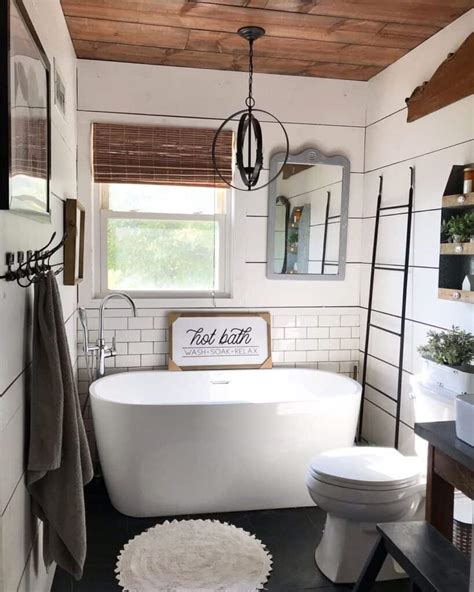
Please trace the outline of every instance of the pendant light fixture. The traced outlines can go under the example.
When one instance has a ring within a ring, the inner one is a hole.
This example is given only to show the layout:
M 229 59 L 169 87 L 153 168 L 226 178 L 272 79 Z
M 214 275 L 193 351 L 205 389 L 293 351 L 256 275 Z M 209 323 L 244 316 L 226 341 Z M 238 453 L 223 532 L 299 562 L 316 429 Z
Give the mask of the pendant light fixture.
M 215 152 L 218 138 L 225 125 L 239 117 L 237 132 L 235 161 L 243 183 L 246 189 L 250 191 L 265 187 L 271 183 L 281 174 L 289 156 L 289 141 L 287 133 L 282 123 L 272 114 L 264 110 L 255 108 L 255 100 L 253 96 L 253 43 L 265 34 L 265 30 L 261 27 L 247 26 L 239 29 L 238 34 L 249 42 L 248 96 L 245 101 L 246 108 L 230 115 L 217 130 L 213 140 L 212 149 L 212 156 L 214 168 L 219 177 L 229 186 L 236 189 L 240 189 L 224 178 L 217 165 Z M 279 170 L 268 182 L 262 185 L 257 185 L 264 163 L 263 154 L 264 148 L 263 135 L 261 125 L 255 115 L 256 112 L 264 114 L 273 119 L 280 127 L 284 135 L 286 143 L 285 157 Z

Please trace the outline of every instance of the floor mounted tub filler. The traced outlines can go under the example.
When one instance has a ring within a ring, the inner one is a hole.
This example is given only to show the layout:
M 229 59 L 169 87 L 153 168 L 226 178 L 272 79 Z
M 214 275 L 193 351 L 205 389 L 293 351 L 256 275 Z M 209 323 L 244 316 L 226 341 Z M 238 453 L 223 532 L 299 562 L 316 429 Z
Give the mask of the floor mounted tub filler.
M 305 476 L 312 458 L 324 450 L 353 445 L 361 396 L 361 385 L 346 376 L 310 369 L 272 369 L 265 370 L 192 371 L 184 372 L 153 371 L 127 372 L 107 376 L 93 383 L 90 388 L 93 418 L 101 466 L 112 503 L 122 513 L 132 516 L 159 516 L 306 506 L 312 504 L 305 484 Z

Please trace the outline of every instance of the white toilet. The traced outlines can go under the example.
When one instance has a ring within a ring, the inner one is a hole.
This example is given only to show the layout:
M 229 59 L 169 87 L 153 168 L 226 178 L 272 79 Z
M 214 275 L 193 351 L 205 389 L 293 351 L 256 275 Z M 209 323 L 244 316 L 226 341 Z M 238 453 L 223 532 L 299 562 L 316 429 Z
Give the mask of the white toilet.
M 325 452 L 314 459 L 309 468 L 306 481 L 309 493 L 314 502 L 327 513 L 325 529 L 315 554 L 316 562 L 320 570 L 334 583 L 353 583 L 358 579 L 364 564 L 377 539 L 376 524 L 382 522 L 424 519 L 426 480 L 426 443 L 417 438 L 414 446 L 417 456 L 404 456 L 393 448 L 365 446 L 338 449 Z M 416 422 L 448 420 L 454 419 L 454 407 L 455 393 L 438 389 L 427 389 L 415 378 L 412 382 L 412 411 Z M 379 575 L 379 580 L 394 579 L 406 576 L 392 559 L 388 557 Z
M 316 563 L 323 574 L 335 583 L 350 583 L 356 581 L 377 537 L 375 523 L 423 518 L 425 485 L 420 478 L 420 462 L 418 457 L 404 457 L 396 449 L 377 447 L 353 447 L 333 450 L 321 454 L 311 463 L 306 482 L 311 497 L 316 504 L 328 513 L 322 539 L 316 550 Z M 388 557 L 378 579 L 393 579 L 403 577 L 404 573 Z

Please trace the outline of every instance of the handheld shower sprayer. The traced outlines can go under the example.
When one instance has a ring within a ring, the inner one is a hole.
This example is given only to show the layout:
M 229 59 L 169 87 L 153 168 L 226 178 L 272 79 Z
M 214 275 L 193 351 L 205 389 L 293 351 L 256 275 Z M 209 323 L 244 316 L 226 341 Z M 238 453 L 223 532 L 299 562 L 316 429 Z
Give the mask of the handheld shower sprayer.
M 89 357 L 91 353 L 91 349 L 89 346 L 89 338 L 88 325 L 87 312 L 85 308 L 79 306 L 78 311 L 79 318 L 83 331 L 83 353 L 84 353 L 89 380 L 90 384 L 93 380 L 93 370 L 92 370 Z

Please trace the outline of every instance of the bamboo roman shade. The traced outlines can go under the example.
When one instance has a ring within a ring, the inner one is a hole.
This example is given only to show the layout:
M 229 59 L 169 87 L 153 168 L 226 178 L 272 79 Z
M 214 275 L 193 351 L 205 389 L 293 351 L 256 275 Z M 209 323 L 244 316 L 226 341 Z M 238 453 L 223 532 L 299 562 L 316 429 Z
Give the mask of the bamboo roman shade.
M 171 185 L 209 186 L 226 187 L 225 183 L 220 179 L 214 169 L 211 152 L 215 130 L 199 128 L 144 126 L 123 124 L 93 123 L 93 171 L 94 181 L 98 183 L 129 183 L 134 184 L 145 183 Z M 233 141 L 233 131 L 223 131 L 219 137 L 216 148 L 216 162 L 223 177 L 230 182 L 232 181 Z
M 11 176 L 22 175 L 42 179 L 48 179 L 48 126 L 46 118 L 29 118 L 25 116 L 16 116 L 12 121 L 12 132 L 16 138 L 12 149 L 11 162 Z

